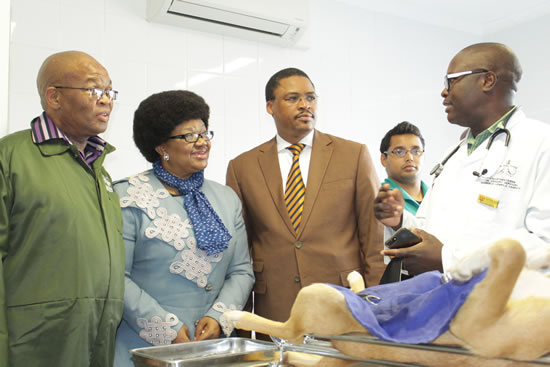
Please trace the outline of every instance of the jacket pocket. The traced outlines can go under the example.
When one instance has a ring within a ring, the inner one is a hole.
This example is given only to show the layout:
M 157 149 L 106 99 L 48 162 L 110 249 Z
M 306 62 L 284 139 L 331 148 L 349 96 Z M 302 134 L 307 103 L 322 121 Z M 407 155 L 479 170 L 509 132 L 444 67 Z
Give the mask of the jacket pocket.
M 349 179 L 342 179 L 344 180 L 339 180 L 325 183 L 321 186 L 320 190 L 323 191 L 342 190 L 349 189 L 354 187 L 353 182 L 353 180 Z
M 264 262 L 262 261 L 258 261 L 254 260 L 253 263 L 253 269 L 255 277 L 256 278 L 254 286 L 253 291 L 258 294 L 265 294 L 266 290 L 266 282 L 263 278 Z
M 83 300 L 71 299 L 7 307 L 7 315 L 9 320 L 10 352 L 17 366 L 80 366 L 89 365 L 89 360 L 92 353 L 91 345 L 83 341 L 92 336 L 97 335 L 101 306 L 94 308 L 95 304 L 103 304 L 104 300 L 98 301 L 91 298 Z M 31 361 L 38 355 L 48 356 L 48 361 Z

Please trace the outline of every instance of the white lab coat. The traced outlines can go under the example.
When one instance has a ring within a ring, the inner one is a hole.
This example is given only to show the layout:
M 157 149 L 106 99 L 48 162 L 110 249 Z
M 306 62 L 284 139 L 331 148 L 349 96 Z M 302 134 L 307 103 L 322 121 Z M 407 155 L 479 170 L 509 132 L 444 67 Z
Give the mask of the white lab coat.
M 488 152 L 485 142 L 468 157 L 466 141 L 462 141 L 460 148 L 446 163 L 440 176 L 434 180 L 433 185 L 424 199 L 415 217 L 404 212 L 403 226 L 421 228 L 437 237 L 443 244 L 442 256 L 443 268 L 447 270 L 461 258 L 482 246 L 489 245 L 502 238 L 513 238 L 519 240 L 527 252 L 528 260 L 535 255 L 535 251 L 545 247 L 550 249 L 550 125 L 539 121 L 528 119 L 521 110 L 517 110 L 506 125 L 512 135 L 508 148 L 504 147 L 505 134 L 498 134 Z M 477 201 L 480 195 L 499 201 L 496 208 Z M 484 168 L 488 169 L 487 173 L 480 178 L 473 175 L 474 171 L 480 171 Z

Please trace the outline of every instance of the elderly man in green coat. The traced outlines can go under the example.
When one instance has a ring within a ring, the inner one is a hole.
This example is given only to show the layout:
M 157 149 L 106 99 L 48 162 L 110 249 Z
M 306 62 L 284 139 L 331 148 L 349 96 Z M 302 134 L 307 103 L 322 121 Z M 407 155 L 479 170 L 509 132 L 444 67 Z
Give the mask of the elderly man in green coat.
M 117 92 L 113 90 L 108 72 L 98 61 L 83 52 L 70 51 L 53 54 L 45 60 L 38 74 L 37 84 L 44 112 L 32 121 L 30 129 L 14 133 L 0 139 L 0 276 L 0 366 L 22 367 L 33 366 L 112 366 L 115 334 L 123 308 L 124 250 L 121 234 L 121 216 L 118 196 L 112 191 L 111 178 L 103 167 L 104 156 L 115 149 L 96 135 L 106 130 Z

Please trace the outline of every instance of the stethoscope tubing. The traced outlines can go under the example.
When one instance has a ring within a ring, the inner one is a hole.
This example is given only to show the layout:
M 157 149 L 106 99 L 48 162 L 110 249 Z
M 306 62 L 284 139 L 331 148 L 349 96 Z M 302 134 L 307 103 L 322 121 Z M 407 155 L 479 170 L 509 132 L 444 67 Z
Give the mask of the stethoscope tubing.
M 511 139 L 511 135 L 510 131 L 506 127 L 508 122 L 512 116 L 516 111 L 518 107 L 514 106 L 512 110 L 506 118 L 503 123 L 503 127 L 496 130 L 489 138 L 486 146 L 486 150 L 489 151 L 492 145 L 494 140 L 498 135 L 502 134 L 506 134 L 504 145 L 507 148 Z M 463 138 L 457 145 L 442 161 L 434 166 L 430 172 L 430 175 L 434 175 L 433 183 L 435 179 L 442 173 L 444 166 L 447 162 L 460 148 L 467 138 Z M 480 177 L 487 173 L 487 168 L 479 171 L 474 171 L 473 175 Z

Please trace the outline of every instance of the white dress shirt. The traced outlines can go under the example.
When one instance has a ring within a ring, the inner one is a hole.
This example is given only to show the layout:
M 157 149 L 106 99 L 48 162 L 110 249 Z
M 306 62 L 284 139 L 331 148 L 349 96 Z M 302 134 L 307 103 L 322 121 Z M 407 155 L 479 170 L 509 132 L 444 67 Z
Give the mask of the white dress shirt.
M 289 172 L 292 165 L 293 155 L 291 151 L 286 148 L 292 145 L 277 134 L 276 137 L 278 153 L 278 156 L 283 184 L 283 191 L 285 189 Z M 307 189 L 307 181 L 312 149 L 314 131 L 312 131 L 298 142 L 306 145 L 300 154 L 299 158 L 299 162 L 302 178 Z

